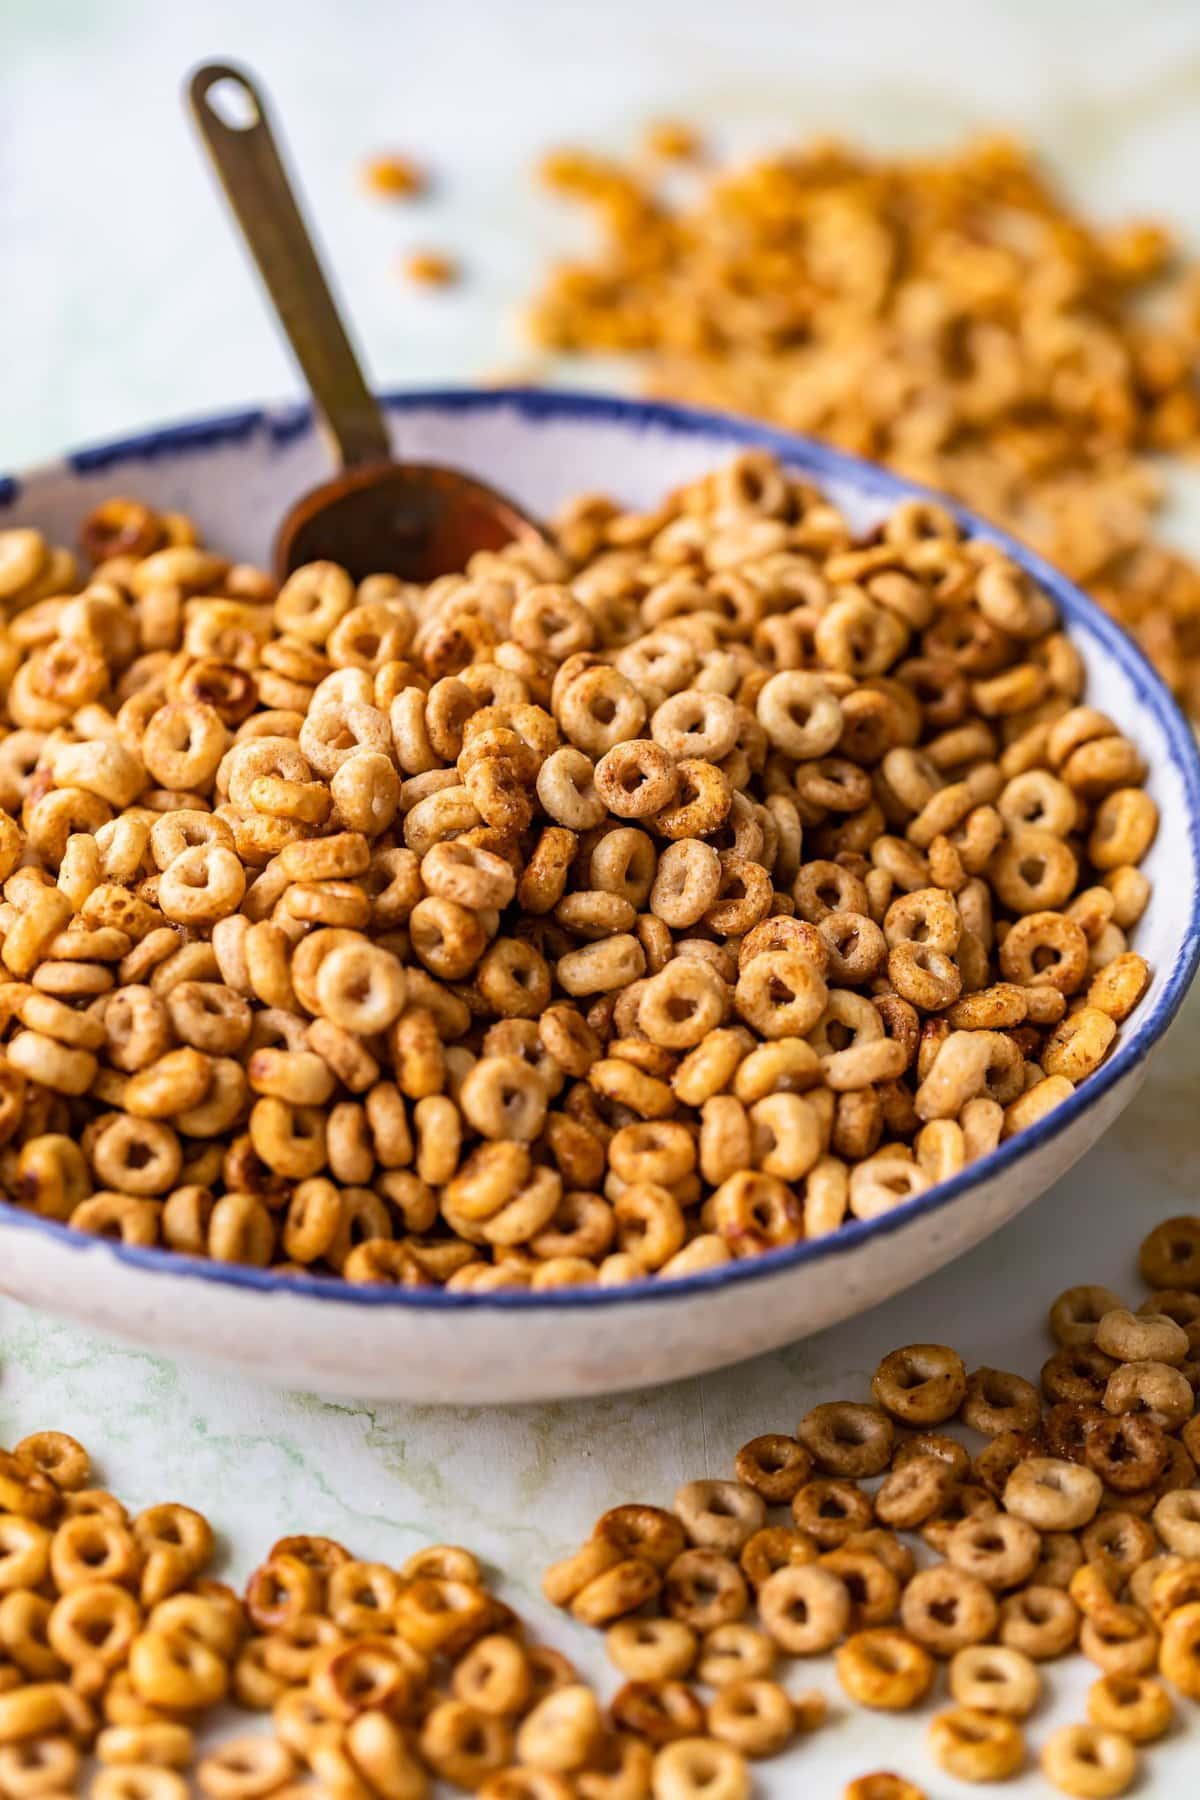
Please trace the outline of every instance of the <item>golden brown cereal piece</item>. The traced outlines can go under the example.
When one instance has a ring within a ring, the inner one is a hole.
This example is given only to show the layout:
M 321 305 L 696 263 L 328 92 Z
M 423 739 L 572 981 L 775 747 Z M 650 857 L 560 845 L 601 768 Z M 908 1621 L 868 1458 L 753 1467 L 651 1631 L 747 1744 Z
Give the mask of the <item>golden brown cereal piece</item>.
M 806 1415 L 798 1427 L 797 1436 L 824 1473 L 852 1478 L 860 1478 L 880 1474 L 889 1464 L 895 1435 L 890 1421 L 880 1409 L 846 1402 L 821 1405 Z
M 778 1434 L 767 1434 L 750 1441 L 739 1450 L 735 1459 L 735 1472 L 740 1483 L 753 1489 L 769 1504 L 787 1504 L 811 1475 L 812 1459 L 805 1447 L 794 1439 Z
M 667 1571 L 663 1587 L 664 1600 L 668 1613 L 701 1632 L 721 1624 L 735 1622 L 745 1614 L 749 1598 L 746 1582 L 737 1564 L 714 1550 L 690 1549 L 676 1558 Z
M 755 1758 L 772 1756 L 782 1752 L 796 1732 L 796 1717 L 792 1701 L 780 1684 L 763 1678 L 742 1678 L 723 1685 L 707 1707 L 707 1725 L 709 1733 L 720 1742 L 731 1744 L 746 1756 Z
M 760 1586 L 757 1597 L 760 1617 L 765 1630 L 787 1655 L 806 1655 L 832 1648 L 845 1634 L 850 1620 L 851 1601 L 847 1586 L 834 1572 L 812 1564 L 780 1568 Z
M 715 1627 L 706 1633 L 702 1643 L 696 1672 L 699 1680 L 709 1686 L 722 1687 L 734 1681 L 769 1676 L 774 1666 L 776 1653 L 774 1644 L 764 1632 L 741 1621 Z
M 999 1714 L 960 1706 L 936 1716 L 930 1724 L 928 1738 L 931 1753 L 942 1769 L 959 1779 L 974 1782 L 985 1782 L 1005 1779 L 1018 1771 L 1025 1759 L 1025 1739 L 1014 1721 Z
M 748 1800 L 751 1789 L 750 1776 L 741 1753 L 732 1745 L 705 1736 L 689 1736 L 662 1747 L 655 1756 L 651 1778 L 651 1788 L 655 1800 L 727 1800 Z
M 1041 1693 L 1042 1683 L 1036 1667 L 1029 1657 L 1011 1647 L 982 1645 L 961 1649 L 951 1660 L 949 1671 L 950 1693 L 960 1706 L 1022 1718 L 1033 1710 Z
M 1058 1296 L 1050 1310 L 1049 1324 L 1056 1341 L 1067 1348 L 1095 1343 L 1096 1328 L 1105 1314 L 1120 1305 L 1119 1297 L 1106 1288 L 1092 1283 L 1068 1289 Z
M 611 1716 L 618 1727 L 657 1745 L 692 1735 L 704 1724 L 704 1711 L 692 1690 L 684 1682 L 669 1680 L 627 1682 L 618 1692 L 610 1705 Z
M 411 158 L 395 153 L 387 153 L 372 157 L 364 164 L 361 172 L 363 184 L 374 196 L 390 200 L 407 199 L 425 193 L 428 183 L 427 174 Z
M 1021 1377 L 1009 1372 L 982 1367 L 968 1378 L 966 1396 L 962 1409 L 963 1421 L 974 1429 L 994 1437 L 1006 1431 L 1028 1431 L 1036 1424 L 1040 1415 L 1040 1402 L 1035 1388 Z
M 670 161 L 691 161 L 699 157 L 703 150 L 703 142 L 696 128 L 684 121 L 676 119 L 662 119 L 653 122 L 646 127 L 643 135 L 643 142 L 647 151 L 653 156 Z
M 998 1617 L 996 1602 L 990 1590 L 977 1577 L 950 1565 L 940 1565 L 921 1570 L 907 1585 L 901 1599 L 900 1618 L 905 1631 L 935 1655 L 947 1656 L 970 1645 L 982 1642 L 992 1634 Z
M 1081 1620 L 1078 1609 L 1067 1593 L 1053 1586 L 1036 1583 L 1018 1593 L 1007 1597 L 1001 1602 L 998 1634 L 1000 1643 L 1020 1650 L 1034 1660 L 1048 1660 L 1061 1655 L 1076 1642 Z
M 844 1791 L 843 1800 L 927 1800 L 925 1793 L 906 1778 L 889 1771 L 878 1771 L 857 1778 L 849 1783 Z
M 611 1626 L 606 1634 L 605 1642 L 610 1661 L 631 1681 L 653 1681 L 679 1678 L 688 1674 L 696 1661 L 698 1640 L 694 1631 L 680 1620 L 640 1618 L 623 1620 Z
M 919 1704 L 932 1686 L 937 1666 L 929 1652 L 904 1632 L 885 1627 L 856 1632 L 839 1647 L 836 1658 L 838 1678 L 848 1695 L 860 1705 L 888 1711 L 903 1711 Z
M 1107 1674 L 1098 1679 L 1088 1691 L 1088 1712 L 1091 1723 L 1103 1732 L 1113 1732 L 1139 1743 L 1152 1741 L 1162 1736 L 1170 1726 L 1174 1710 L 1170 1695 L 1162 1683 L 1148 1675 L 1123 1675 Z
M 1124 1793 L 1134 1779 L 1137 1769 L 1137 1754 L 1127 1736 L 1093 1725 L 1062 1726 L 1048 1738 L 1041 1752 L 1042 1771 L 1050 1782 L 1064 1793 L 1077 1796 L 1115 1796 Z
M 460 277 L 460 267 L 453 257 L 440 251 L 430 249 L 410 251 L 402 260 L 400 271 L 407 280 L 417 285 L 432 287 L 444 287 L 454 284 Z
M 791 1509 L 794 1523 L 825 1549 L 833 1549 L 843 1545 L 850 1535 L 868 1528 L 872 1523 L 873 1509 L 870 1497 L 853 1482 L 838 1478 L 819 1478 L 805 1484 L 793 1498 Z
M 1152 1230 L 1142 1244 L 1139 1255 L 1139 1265 L 1143 1278 L 1152 1286 L 1158 1288 L 1172 1287 L 1195 1291 L 1200 1290 L 1200 1218 L 1187 1215 L 1164 1222 Z
M 883 1360 L 872 1379 L 872 1390 L 878 1403 L 895 1418 L 905 1424 L 923 1426 L 940 1424 L 955 1415 L 967 1394 L 966 1372 L 961 1358 L 952 1350 L 942 1345 L 912 1345 L 892 1352 Z

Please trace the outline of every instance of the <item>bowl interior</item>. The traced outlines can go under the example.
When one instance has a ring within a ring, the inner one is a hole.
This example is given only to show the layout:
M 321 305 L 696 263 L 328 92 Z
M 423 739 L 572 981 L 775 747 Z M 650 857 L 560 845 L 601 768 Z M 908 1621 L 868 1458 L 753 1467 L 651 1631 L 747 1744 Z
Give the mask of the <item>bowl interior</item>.
M 599 489 L 634 507 L 651 507 L 671 488 L 710 471 L 745 446 L 764 445 L 824 489 L 860 530 L 877 523 L 902 499 L 924 491 L 868 463 L 747 421 L 666 406 L 550 391 L 465 391 L 391 396 L 387 402 L 397 454 L 462 467 L 508 493 L 535 514 L 547 515 L 571 496 Z M 306 409 L 292 408 L 243 413 L 176 426 L 81 452 L 28 476 L 0 480 L 0 523 L 35 524 L 60 541 L 73 542 L 82 514 L 101 497 L 123 492 L 194 516 L 209 544 L 238 558 L 263 562 L 285 507 L 329 473 L 324 447 Z M 1122 1032 L 1115 1052 L 1081 1092 L 1029 1135 L 1032 1142 L 1063 1126 L 1150 1050 L 1182 999 L 1200 954 L 1200 765 L 1191 731 L 1140 654 L 1119 629 L 1046 563 L 957 507 L 970 529 L 1005 545 L 1052 593 L 1087 666 L 1087 700 L 1110 714 L 1140 746 L 1150 766 L 1149 787 L 1164 823 L 1144 866 L 1153 883 L 1153 897 L 1132 941 L 1154 970 L 1151 990 Z M 911 1208 L 925 1209 L 926 1195 L 871 1224 L 847 1228 L 856 1241 L 894 1228 Z M 993 1158 L 1011 1161 L 1017 1146 L 1011 1143 L 955 1180 L 956 1189 L 986 1175 Z M 278 1285 L 279 1279 L 244 1271 L 256 1285 Z M 784 1250 L 768 1260 L 783 1262 L 796 1254 Z M 404 1305 L 407 1296 L 388 1290 L 388 1298 Z

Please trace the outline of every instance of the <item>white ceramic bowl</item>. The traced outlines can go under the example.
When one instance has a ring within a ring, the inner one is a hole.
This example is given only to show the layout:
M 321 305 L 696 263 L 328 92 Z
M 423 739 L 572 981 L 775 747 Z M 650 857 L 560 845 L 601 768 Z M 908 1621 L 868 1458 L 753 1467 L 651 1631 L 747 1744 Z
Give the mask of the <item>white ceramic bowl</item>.
M 803 1337 L 894 1294 L 982 1240 L 1043 1192 L 1085 1152 L 1133 1097 L 1149 1054 L 1180 1004 L 1200 956 L 1200 764 L 1190 729 L 1139 652 L 1095 606 L 1038 558 L 964 513 L 969 527 L 1000 540 L 1053 594 L 1087 663 L 1089 700 L 1109 713 L 1145 752 L 1163 825 L 1146 865 L 1155 893 L 1134 941 L 1155 970 L 1153 984 L 1103 1068 L 1045 1121 L 1005 1144 L 963 1174 L 873 1222 L 851 1224 L 830 1237 L 673 1283 L 647 1282 L 628 1288 L 471 1296 L 305 1281 L 103 1242 L 0 1203 L 0 1287 L 24 1301 L 170 1354 L 215 1359 L 287 1387 L 422 1402 L 491 1403 L 592 1394 L 682 1378 Z M 387 401 L 398 448 L 422 460 L 443 461 L 477 473 L 540 514 L 583 490 L 605 489 L 633 506 L 650 506 L 668 489 L 708 470 L 747 445 L 764 445 L 819 483 L 861 528 L 873 524 L 915 488 L 871 465 L 747 422 L 665 406 L 555 392 L 460 391 L 396 396 Z M 326 458 L 307 411 L 290 408 L 203 419 L 87 450 L 25 477 L 0 479 L 0 526 L 20 520 L 70 542 L 83 513 L 104 494 L 128 493 L 195 515 L 213 544 L 241 558 L 263 559 L 285 506 L 326 474 Z

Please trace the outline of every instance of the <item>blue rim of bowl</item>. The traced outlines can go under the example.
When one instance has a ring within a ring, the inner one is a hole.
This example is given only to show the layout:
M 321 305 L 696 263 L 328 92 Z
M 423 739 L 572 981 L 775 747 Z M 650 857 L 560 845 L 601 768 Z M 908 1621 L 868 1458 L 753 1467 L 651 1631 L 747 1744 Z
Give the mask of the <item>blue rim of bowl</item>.
M 542 422 L 584 420 L 703 437 L 736 447 L 763 447 L 807 474 L 887 498 L 932 500 L 947 508 L 968 532 L 996 541 L 1051 594 L 1068 624 L 1080 622 L 1129 678 L 1139 703 L 1155 715 L 1184 786 L 1192 882 L 1188 918 L 1176 958 L 1153 1008 L 1119 1044 L 1112 1057 L 1051 1114 L 1005 1142 L 965 1171 L 871 1221 L 852 1221 L 826 1236 L 674 1280 L 655 1277 L 613 1288 L 576 1287 L 538 1292 L 522 1290 L 478 1294 L 351 1284 L 334 1277 L 295 1277 L 90 1236 L 0 1200 L 0 1227 L 38 1231 L 71 1250 L 105 1253 L 132 1267 L 240 1288 L 354 1306 L 443 1311 L 564 1310 L 674 1301 L 783 1274 L 798 1267 L 844 1255 L 929 1217 L 1055 1139 L 1145 1059 L 1178 1012 L 1200 962 L 1200 752 L 1193 732 L 1160 678 L 1131 639 L 1084 593 L 1034 551 L 948 497 L 818 441 L 738 416 L 671 404 L 553 388 L 429 389 L 386 393 L 380 397 L 390 413 L 437 409 L 449 413 L 511 411 Z M 84 449 L 20 477 L 0 477 L 0 511 L 14 504 L 24 481 L 45 479 L 64 469 L 87 475 L 132 461 L 203 452 L 264 432 L 280 448 L 313 428 L 312 408 L 295 404 L 214 415 L 149 430 Z

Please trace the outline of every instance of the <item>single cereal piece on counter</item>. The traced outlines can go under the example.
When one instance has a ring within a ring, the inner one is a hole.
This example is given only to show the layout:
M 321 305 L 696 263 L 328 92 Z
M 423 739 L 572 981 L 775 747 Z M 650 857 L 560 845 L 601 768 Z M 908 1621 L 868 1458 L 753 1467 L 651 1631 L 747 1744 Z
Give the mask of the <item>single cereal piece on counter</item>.
M 363 186 L 375 197 L 391 200 L 409 199 L 423 194 L 428 190 L 429 180 L 427 172 L 411 157 L 395 153 L 381 153 L 370 158 L 362 165 L 361 175 Z
M 416 286 L 440 288 L 453 285 L 460 279 L 461 269 L 457 259 L 445 252 L 431 249 L 407 251 L 400 260 L 399 271 L 406 281 Z
M 102 502 L 81 524 L 84 564 L 21 528 L 1 536 L 6 687 L 0 731 L 0 1193 L 83 1231 L 307 1279 L 487 1292 L 684 1277 L 875 1219 L 950 1178 L 1065 1101 L 1110 1055 L 1152 974 L 1129 940 L 1150 890 L 1138 868 L 1158 825 L 1139 750 L 1084 695 L 1084 671 L 1037 584 L 933 501 L 906 501 L 862 538 L 823 494 L 755 450 L 636 513 L 589 494 L 565 506 L 543 542 L 513 544 L 424 589 L 315 562 L 283 583 L 204 547 L 192 523 L 123 496 Z M 897 1350 L 877 1371 L 873 1400 L 816 1407 L 793 1435 L 746 1447 L 734 1509 L 689 1513 L 691 1544 L 734 1567 L 778 1503 L 825 1552 L 876 1522 L 859 1480 L 889 1472 L 898 1427 L 928 1430 L 956 1415 L 997 1438 L 1033 1429 L 1041 1404 L 1032 1385 L 930 1343 Z M 1118 1322 L 1095 1295 L 1063 1303 L 1063 1351 L 1101 1357 L 1086 1380 L 1076 1360 L 1055 1367 L 1053 1398 L 1165 1426 L 1188 1408 L 1192 1314 L 1177 1298 Z M 888 1480 L 878 1524 L 917 1522 L 934 1543 L 977 1504 L 959 1475 L 955 1513 L 941 1508 L 943 1475 L 926 1467 Z M 1200 1290 L 1200 1256 L 1180 1223 L 1150 1256 L 1166 1294 Z M 598 1621 L 646 1581 L 639 1569 L 595 1570 L 581 1607 Z M 1060 1414 L 1054 1444 L 1089 1482 L 1084 1428 Z M 1114 1467 L 1134 1441 L 1118 1434 L 1096 1449 Z
M 857 1778 L 849 1783 L 844 1792 L 843 1800 L 928 1800 L 925 1792 L 904 1777 L 889 1771 L 878 1771 Z

